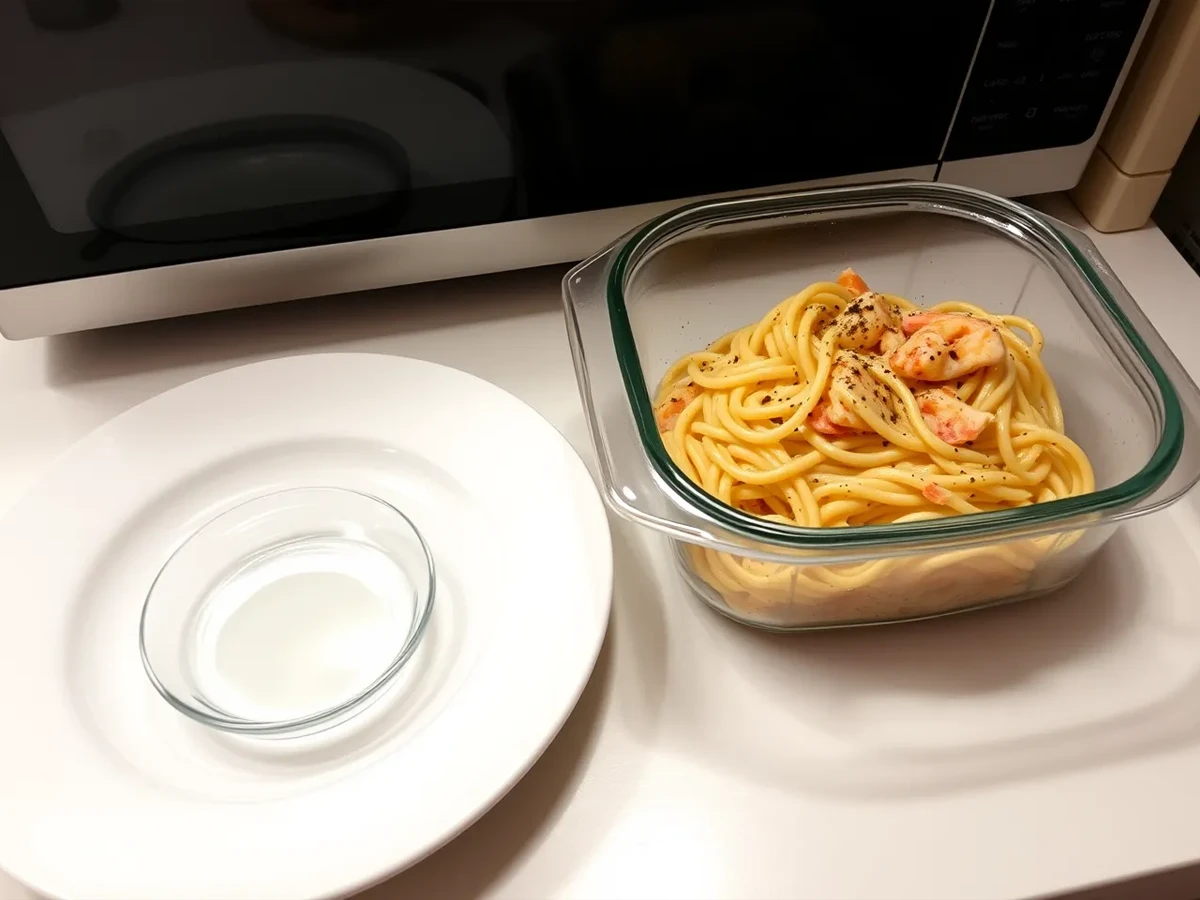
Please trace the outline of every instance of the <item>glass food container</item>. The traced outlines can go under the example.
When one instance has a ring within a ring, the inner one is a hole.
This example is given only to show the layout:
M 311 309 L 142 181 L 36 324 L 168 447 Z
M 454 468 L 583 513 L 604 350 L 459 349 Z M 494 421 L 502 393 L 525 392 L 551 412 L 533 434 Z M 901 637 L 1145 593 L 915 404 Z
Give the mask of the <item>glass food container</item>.
M 714 609 L 747 625 L 784 630 L 872 624 L 941 615 L 1045 594 L 1073 580 L 1123 520 L 1158 510 L 1181 497 L 1200 477 L 1197 421 L 1200 399 L 1196 386 L 1084 234 L 1017 203 L 971 189 L 928 183 L 891 183 L 700 202 L 662 215 L 575 267 L 564 278 L 566 317 L 579 385 L 598 457 L 606 502 L 621 516 L 669 535 L 680 572 L 695 594 Z M 852 265 L 873 289 L 926 306 L 952 299 L 1032 320 L 1045 334 L 1042 359 L 1059 392 L 1067 434 L 1088 454 L 1096 474 L 1095 492 L 1019 507 L 894 524 L 815 528 L 789 525 L 740 511 L 704 491 L 672 461 L 657 430 L 651 394 L 674 360 L 762 317 L 787 297 Z

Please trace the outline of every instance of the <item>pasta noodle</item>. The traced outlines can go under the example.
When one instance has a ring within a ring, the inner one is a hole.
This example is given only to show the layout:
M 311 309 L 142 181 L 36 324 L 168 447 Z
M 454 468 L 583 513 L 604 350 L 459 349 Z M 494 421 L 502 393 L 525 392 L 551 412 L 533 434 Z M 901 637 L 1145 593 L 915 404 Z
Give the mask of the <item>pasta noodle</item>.
M 668 368 L 654 400 L 663 445 L 676 465 L 706 492 L 741 511 L 780 523 L 812 527 L 847 527 L 910 522 L 1023 506 L 1094 491 L 1094 474 L 1086 453 L 1065 434 L 1061 404 L 1040 356 L 1045 340 L 1035 323 L 1016 315 L 994 315 L 966 302 L 950 301 L 922 310 L 902 297 L 873 291 L 849 268 L 834 282 L 816 282 L 778 304 L 760 320 L 719 338 L 705 349 L 685 355 Z M 781 565 L 691 545 L 682 550 L 693 572 L 737 614 L 780 622 L 865 620 L 926 614 L 1020 593 L 1041 560 L 1076 537 L 1054 535 L 989 546 L 836 565 Z

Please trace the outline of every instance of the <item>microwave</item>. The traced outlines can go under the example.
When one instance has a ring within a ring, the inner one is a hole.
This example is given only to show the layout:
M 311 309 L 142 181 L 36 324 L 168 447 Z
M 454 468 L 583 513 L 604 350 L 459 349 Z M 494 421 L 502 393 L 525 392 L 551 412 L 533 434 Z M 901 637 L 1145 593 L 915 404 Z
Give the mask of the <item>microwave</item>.
M 920 0 L 883 4 L 858 0 L 505 0 L 391 3 L 369 0 L 15 0 L 0 7 L 0 334 L 18 339 L 237 307 L 579 260 L 657 212 L 691 199 L 774 188 L 904 179 L 953 182 L 1012 196 L 1070 189 L 1079 181 L 1158 0 Z

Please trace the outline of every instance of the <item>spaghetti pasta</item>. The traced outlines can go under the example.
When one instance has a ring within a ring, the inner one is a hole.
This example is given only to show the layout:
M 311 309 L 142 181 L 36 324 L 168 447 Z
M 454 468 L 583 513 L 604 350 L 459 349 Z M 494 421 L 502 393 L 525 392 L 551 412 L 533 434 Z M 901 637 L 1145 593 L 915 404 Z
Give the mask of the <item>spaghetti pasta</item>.
M 1034 322 L 1016 315 L 994 315 L 969 303 L 951 300 L 923 310 L 902 297 L 873 291 L 849 268 L 834 282 L 816 282 L 778 304 L 759 321 L 720 337 L 705 349 L 685 355 L 667 369 L 654 401 L 662 441 L 675 464 L 708 493 L 738 510 L 781 523 L 811 527 L 846 527 L 911 522 L 1029 505 L 1094 491 L 1094 474 L 1086 453 L 1065 434 L 1062 407 L 1042 360 L 1043 336 Z M 777 621 L 878 619 L 928 614 L 1018 593 L 1043 558 L 1073 538 L 1052 536 L 983 547 L 830 566 L 776 564 L 694 546 L 686 548 L 691 569 L 738 614 Z

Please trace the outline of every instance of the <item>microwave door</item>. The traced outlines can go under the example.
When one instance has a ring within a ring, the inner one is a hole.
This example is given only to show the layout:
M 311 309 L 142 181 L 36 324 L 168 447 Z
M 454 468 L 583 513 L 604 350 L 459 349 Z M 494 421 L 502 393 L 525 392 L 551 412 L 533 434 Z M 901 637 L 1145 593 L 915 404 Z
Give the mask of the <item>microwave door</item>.
M 936 166 L 990 8 L 989 0 L 921 0 L 897 5 L 851 0 L 572 0 L 560 3 L 481 0 L 412 3 L 196 0 L 155 5 L 143 16 L 127 5 L 95 27 L 63 32 L 27 15 L 22 4 L 0 5 L 0 234 L 10 252 L 0 257 L 0 291 L 301 248 L 318 252 L 352 242 L 367 254 L 374 239 L 426 238 L 478 226 L 499 226 L 510 255 L 486 262 L 489 269 L 565 261 L 612 237 L 607 211 L 722 192 Z M 399 253 L 390 248 L 384 265 L 351 266 L 346 291 L 429 277 L 423 262 L 436 258 L 463 260 L 436 273 L 471 274 L 469 253 Z M 561 214 L 590 218 L 587 227 L 543 229 L 530 222 Z M 550 235 L 522 243 L 518 234 Z

